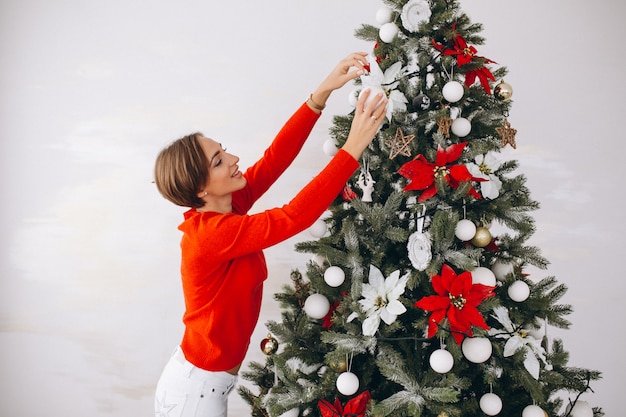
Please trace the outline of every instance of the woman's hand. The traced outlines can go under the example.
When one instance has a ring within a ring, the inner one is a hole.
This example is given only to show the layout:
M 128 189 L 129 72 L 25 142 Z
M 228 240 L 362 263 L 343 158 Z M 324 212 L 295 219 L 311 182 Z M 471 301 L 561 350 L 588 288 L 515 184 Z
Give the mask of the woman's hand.
M 326 102 L 332 91 L 340 88 L 350 81 L 364 74 L 367 63 L 366 57 L 368 53 L 360 52 L 355 52 L 342 59 L 338 64 L 313 93 L 310 98 L 313 110 L 321 111 L 325 106 Z
M 382 93 L 378 93 L 368 101 L 372 90 L 364 89 L 357 102 L 351 128 L 347 139 L 342 149 L 350 154 L 358 161 L 361 155 L 374 138 L 381 124 L 385 117 L 387 104 L 387 99 Z

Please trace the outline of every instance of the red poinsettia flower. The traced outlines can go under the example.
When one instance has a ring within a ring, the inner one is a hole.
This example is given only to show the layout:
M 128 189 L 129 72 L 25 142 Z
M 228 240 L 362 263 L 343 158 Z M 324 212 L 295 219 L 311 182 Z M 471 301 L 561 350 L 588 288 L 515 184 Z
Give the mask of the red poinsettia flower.
M 322 417 L 362 417 L 365 415 L 367 404 L 370 398 L 370 394 L 367 390 L 348 401 L 343 408 L 338 398 L 336 398 L 334 404 L 332 404 L 325 400 L 320 400 L 318 403 Z
M 467 271 L 457 275 L 451 267 L 444 263 L 441 274 L 432 277 L 432 285 L 437 295 L 427 296 L 416 302 L 415 306 L 431 312 L 428 327 L 428 337 L 434 337 L 440 323 L 444 318 L 448 319 L 450 330 L 456 342 L 460 344 L 466 336 L 472 336 L 472 325 L 488 330 L 489 328 L 480 312 L 477 308 L 484 299 L 494 296 L 495 287 L 472 283 L 471 272 Z
M 484 66 L 486 64 L 495 62 L 487 58 L 476 55 L 477 51 L 475 47 L 467 44 L 466 40 L 456 31 L 456 21 L 452 26 L 455 35 L 452 41 L 452 48 L 437 42 L 433 39 L 431 41 L 433 45 L 437 50 L 441 51 L 443 55 L 456 56 L 457 66 L 460 67 L 471 62 L 477 57 L 484 64 L 476 69 L 471 69 L 465 73 L 465 85 L 469 87 L 478 79 L 484 90 L 491 95 L 491 89 L 488 80 L 495 81 L 495 78 L 488 68 Z
M 404 187 L 404 191 L 419 190 L 424 190 L 418 199 L 419 203 L 434 196 L 437 192 L 435 179 L 442 177 L 454 189 L 458 188 L 461 182 L 472 181 L 485 181 L 480 178 L 473 177 L 465 165 L 461 164 L 453 165 L 451 163 L 457 160 L 461 155 L 467 142 L 451 145 L 444 150 L 441 146 L 438 150 L 435 163 L 431 163 L 421 154 L 403 165 L 398 171 L 398 173 L 411 181 Z M 482 196 L 471 186 L 469 193 L 477 199 L 482 199 Z

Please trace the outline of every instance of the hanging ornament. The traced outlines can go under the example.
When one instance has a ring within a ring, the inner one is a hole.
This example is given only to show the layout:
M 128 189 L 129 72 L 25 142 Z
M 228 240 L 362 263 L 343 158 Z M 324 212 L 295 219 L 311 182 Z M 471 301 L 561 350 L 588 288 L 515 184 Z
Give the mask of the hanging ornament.
M 352 395 L 358 391 L 359 385 L 359 379 L 353 372 L 347 371 L 340 374 L 336 381 L 336 386 L 339 392 L 344 395 L 348 396 Z
M 491 242 L 492 238 L 490 231 L 485 227 L 481 226 L 476 228 L 476 231 L 471 241 L 474 246 L 481 247 L 486 247 Z
M 432 258 L 431 243 L 429 234 L 423 232 L 423 228 L 425 217 L 426 208 L 423 204 L 423 209 L 417 220 L 417 231 L 410 235 L 407 244 L 408 257 L 413 267 L 419 271 L 423 271 L 426 269 Z
M 366 159 L 362 165 L 360 173 L 357 181 L 357 185 L 362 191 L 362 195 L 361 200 L 364 202 L 372 202 L 372 194 L 374 190 L 374 184 L 377 183 L 373 179 L 369 170 L 369 163 Z
M 324 273 L 324 280 L 326 284 L 332 287 L 338 287 L 343 284 L 345 279 L 345 275 L 344 271 L 340 268 L 336 266 L 329 266 Z
M 511 284 L 508 289 L 508 294 L 510 298 L 514 301 L 519 302 L 523 302 L 529 297 L 530 293 L 530 289 L 527 283 L 523 281 L 518 280 Z
M 522 417 L 545 417 L 546 415 L 543 409 L 540 407 L 536 405 L 530 405 L 526 407 L 525 407 L 522 412 Z
M 391 43 L 397 35 L 398 31 L 398 27 L 393 22 L 389 22 L 382 25 L 379 31 L 379 36 L 382 41 L 386 43 Z
M 490 267 L 495 276 L 497 280 L 502 281 L 506 278 L 506 276 L 514 272 L 514 268 L 513 264 L 509 263 L 505 263 L 498 260 Z
M 335 140 L 331 138 L 326 140 L 323 144 L 323 150 L 325 154 L 331 157 L 338 153 L 338 149 L 337 144 Z
M 501 398 L 495 394 L 491 393 L 485 393 L 481 398 L 479 402 L 480 409 L 488 416 L 494 416 L 500 413 L 502 409 L 503 404 Z
M 454 360 L 451 354 L 446 349 L 441 348 L 436 350 L 431 354 L 429 359 L 429 363 L 432 369 L 436 372 L 442 374 L 449 372 L 452 368 L 454 364 Z
M 423 94 L 420 94 L 414 98 L 412 102 L 414 108 L 419 111 L 425 111 L 429 109 L 431 104 L 431 100 L 430 99 L 427 95 Z
M 341 373 L 346 371 L 347 369 L 347 362 L 344 360 L 334 360 L 329 363 L 330 368 L 336 372 L 337 372 Z
M 574 405 L 568 404 L 566 410 L 570 417 L 593 417 L 594 413 L 592 408 L 587 402 L 583 401 L 577 400 Z
M 383 25 L 383 24 L 391 22 L 392 16 L 393 16 L 392 11 L 390 8 L 382 6 L 376 13 L 376 20 L 378 24 Z
M 444 99 L 450 103 L 455 103 L 459 101 L 463 97 L 464 93 L 464 88 L 462 84 L 456 81 L 449 81 L 443 86 L 442 92 Z
M 512 97 L 513 93 L 513 89 L 511 85 L 507 83 L 502 80 L 501 82 L 497 84 L 494 88 L 494 97 L 499 100 L 502 101 L 506 101 L 510 99 Z
M 399 154 L 404 156 L 411 157 L 411 150 L 409 145 L 414 139 L 416 135 L 404 135 L 401 128 L 397 128 L 396 134 L 393 138 L 385 140 L 385 145 L 390 148 L 390 153 L 389 158 L 393 159 Z
M 260 344 L 261 351 L 266 355 L 271 355 L 275 353 L 278 349 L 279 345 L 277 339 L 276 339 L 270 334 L 268 334 L 267 337 L 262 340 Z
M 320 238 L 326 234 L 327 230 L 327 225 L 325 221 L 321 219 L 317 219 L 309 229 L 309 233 L 314 237 L 316 238 Z
M 490 269 L 483 267 L 478 267 L 471 271 L 472 277 L 472 284 L 480 284 L 495 287 L 496 285 L 496 278 L 494 274 Z
M 324 318 L 330 309 L 330 302 L 323 294 L 316 293 L 309 296 L 305 301 L 303 309 L 308 316 L 314 319 L 320 319 Z
M 461 219 L 457 224 L 455 228 L 455 236 L 462 241 L 468 241 L 472 239 L 476 233 L 477 229 L 475 225 L 472 221 L 465 219 Z
M 471 338 L 465 338 L 462 343 L 462 351 L 465 358 L 474 363 L 482 363 L 486 361 L 491 357 L 492 351 L 492 344 L 488 338 L 480 337 L 473 337 Z
M 458 117 L 452 122 L 451 126 L 451 130 L 453 134 L 460 138 L 467 136 L 471 131 L 471 122 L 467 119 L 462 117 Z
M 449 138 L 450 136 L 450 129 L 453 122 L 453 121 L 449 116 L 445 115 L 437 121 L 438 128 L 438 132 L 443 134 L 445 138 Z
M 498 134 L 500 135 L 502 140 L 501 147 L 505 147 L 508 143 L 516 150 L 515 134 L 516 136 L 517 130 L 513 128 L 512 129 L 510 124 L 507 119 L 504 119 L 503 126 L 495 129 Z

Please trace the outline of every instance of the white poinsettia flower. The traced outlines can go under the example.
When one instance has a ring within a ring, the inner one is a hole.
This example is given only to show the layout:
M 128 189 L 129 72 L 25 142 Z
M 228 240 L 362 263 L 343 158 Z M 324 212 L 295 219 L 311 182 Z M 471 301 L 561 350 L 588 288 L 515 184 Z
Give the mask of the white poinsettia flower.
M 369 74 L 360 76 L 362 82 L 363 88 L 370 88 L 371 94 L 375 94 L 381 90 L 386 94 L 388 100 L 386 116 L 389 121 L 391 121 L 391 117 L 394 111 L 406 111 L 408 101 L 403 93 L 397 89 L 399 83 L 398 79 L 401 75 L 402 67 L 402 62 L 397 62 L 392 65 L 383 73 L 376 60 L 376 57 L 369 55 L 368 60 L 370 68 Z
M 406 308 L 398 299 L 405 291 L 405 287 L 409 277 L 408 273 L 401 277 L 399 270 L 394 271 L 385 279 L 383 275 L 379 269 L 371 264 L 369 275 L 369 283 L 364 283 L 362 290 L 363 299 L 359 300 L 362 309 L 367 317 L 364 321 L 362 325 L 363 334 L 367 336 L 373 336 L 379 328 L 381 319 L 388 325 L 394 322 L 398 315 L 402 314 L 407 311 Z
M 401 18 L 404 28 L 411 32 L 417 32 L 419 24 L 429 20 L 432 14 L 428 0 L 411 0 L 405 4 L 402 10 Z
M 503 325 L 503 329 L 490 329 L 489 334 L 499 338 L 508 338 L 503 353 L 505 357 L 511 356 L 520 349 L 524 350 L 525 356 L 524 365 L 527 370 L 535 379 L 539 379 L 540 365 L 539 360 L 541 360 L 549 370 L 550 366 L 546 360 L 546 354 L 544 349 L 541 345 L 541 341 L 531 336 L 525 331 L 514 326 L 508 314 L 508 310 L 505 307 L 499 306 L 493 309 L 495 314 L 491 316 Z
M 501 162 L 496 158 L 495 153 L 491 151 L 484 155 L 479 155 L 475 157 L 475 163 L 469 163 L 466 165 L 472 176 L 486 180 L 481 182 L 480 181 L 481 192 L 484 198 L 494 199 L 498 197 L 502 184 L 499 178 L 493 173 L 501 166 Z

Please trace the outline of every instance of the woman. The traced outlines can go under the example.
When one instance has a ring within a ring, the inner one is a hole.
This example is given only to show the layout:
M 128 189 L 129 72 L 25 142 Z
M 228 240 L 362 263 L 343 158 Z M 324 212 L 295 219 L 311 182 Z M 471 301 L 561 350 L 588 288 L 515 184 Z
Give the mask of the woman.
M 179 228 L 183 233 L 181 271 L 186 310 L 183 319 L 185 329 L 182 341 L 163 371 L 156 390 L 155 405 L 156 416 L 223 417 L 227 416 L 227 398 L 237 380 L 237 374 L 247 351 L 260 311 L 263 283 L 268 274 L 262 250 L 289 238 L 310 226 L 329 206 L 358 167 L 358 160 L 377 132 L 386 110 L 386 98 L 379 94 L 368 101 L 369 91 L 364 92 L 357 103 L 353 122 L 346 142 L 325 168 L 286 205 L 256 214 L 247 214 L 252 205 L 279 177 L 296 157 L 319 117 L 331 92 L 364 73 L 366 64 L 365 53 L 353 53 L 341 61 L 337 66 L 285 124 L 261 159 L 244 173 L 238 167 L 239 158 L 229 153 L 217 142 L 198 133 L 179 139 L 160 152 L 155 165 L 155 181 L 161 194 L 176 205 L 189 207 Z

